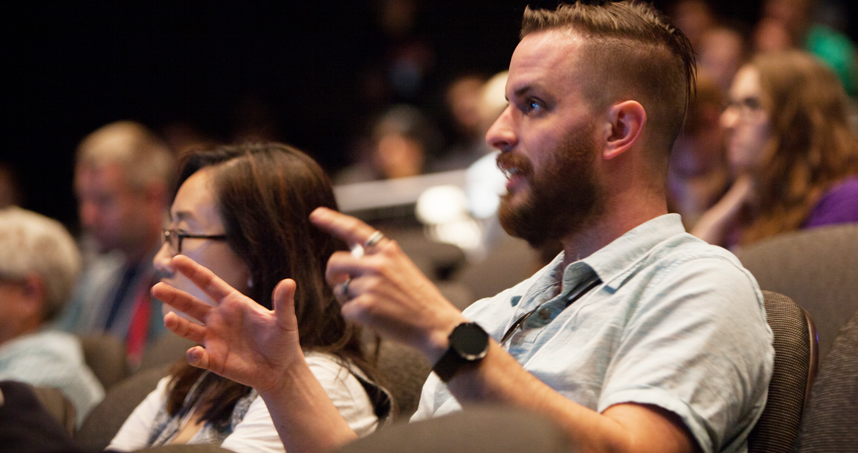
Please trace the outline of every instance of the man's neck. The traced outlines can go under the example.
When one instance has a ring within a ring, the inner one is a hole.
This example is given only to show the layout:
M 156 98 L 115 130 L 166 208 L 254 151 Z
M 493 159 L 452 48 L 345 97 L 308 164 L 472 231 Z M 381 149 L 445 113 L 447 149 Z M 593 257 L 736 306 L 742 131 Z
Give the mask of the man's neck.
M 564 270 L 569 264 L 591 255 L 609 244 L 629 231 L 646 222 L 667 213 L 666 202 L 656 197 L 652 200 L 642 200 L 640 194 L 631 195 L 626 199 L 620 198 L 610 206 L 606 206 L 605 213 L 597 218 L 580 230 L 565 238 L 561 241 L 564 249 L 564 260 L 562 264 Z
M 15 339 L 20 338 L 20 337 L 37 331 L 42 324 L 41 320 L 37 320 L 34 318 L 22 321 L 15 331 L 8 335 L 0 336 L 0 346 L 4 345 Z

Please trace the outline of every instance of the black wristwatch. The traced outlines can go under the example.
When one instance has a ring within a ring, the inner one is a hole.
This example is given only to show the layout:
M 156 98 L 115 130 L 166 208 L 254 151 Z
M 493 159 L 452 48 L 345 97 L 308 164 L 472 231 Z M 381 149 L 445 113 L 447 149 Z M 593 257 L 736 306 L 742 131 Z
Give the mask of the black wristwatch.
M 449 336 L 450 346 L 443 356 L 433 365 L 433 370 L 443 382 L 448 382 L 462 366 L 478 362 L 487 355 L 489 344 L 489 335 L 477 323 L 466 322 L 458 325 Z

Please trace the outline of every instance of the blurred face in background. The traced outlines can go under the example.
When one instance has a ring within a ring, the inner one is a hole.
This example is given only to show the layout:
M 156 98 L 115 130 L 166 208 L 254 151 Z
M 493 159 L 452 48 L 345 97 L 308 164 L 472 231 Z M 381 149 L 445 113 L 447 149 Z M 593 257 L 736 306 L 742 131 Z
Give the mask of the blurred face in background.
M 753 173 L 764 167 L 771 157 L 771 151 L 768 146 L 771 133 L 771 127 L 770 116 L 764 107 L 764 98 L 759 78 L 759 72 L 751 66 L 744 66 L 736 75 L 729 92 L 727 107 L 721 116 L 721 124 L 725 132 L 726 143 L 728 158 L 731 168 L 735 174 Z
M 78 166 L 75 175 L 75 191 L 77 196 L 80 221 L 84 231 L 94 239 L 100 252 L 106 252 L 117 248 L 127 253 L 140 248 L 142 242 L 148 241 L 148 230 L 147 209 L 149 199 L 145 189 L 133 188 L 128 184 L 124 169 L 118 164 L 111 163 L 99 166 Z
M 246 294 L 249 287 L 250 269 L 229 246 L 225 239 L 187 238 L 179 244 L 178 237 L 170 241 L 165 241 L 152 262 L 161 277 L 161 281 L 190 294 L 214 306 L 214 301 L 189 280 L 173 268 L 171 260 L 175 255 L 180 253 L 209 269 L 228 284 L 239 291 Z M 171 220 L 168 230 L 173 237 L 181 234 L 214 236 L 225 234 L 225 227 L 216 203 L 215 194 L 212 187 L 212 167 L 206 167 L 191 175 L 180 187 L 170 210 Z M 164 303 L 163 308 L 165 314 L 172 310 Z
M 6 279 L 0 276 L 0 344 L 14 338 L 20 334 L 22 324 L 29 318 L 33 316 L 31 312 L 36 308 L 31 298 L 27 297 L 27 282 L 20 280 Z

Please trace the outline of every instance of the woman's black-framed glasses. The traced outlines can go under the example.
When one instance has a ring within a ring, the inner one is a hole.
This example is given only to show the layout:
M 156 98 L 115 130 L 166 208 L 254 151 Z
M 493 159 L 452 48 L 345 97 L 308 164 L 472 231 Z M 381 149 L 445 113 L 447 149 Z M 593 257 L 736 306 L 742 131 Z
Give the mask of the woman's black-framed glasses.
M 171 247 L 177 254 L 181 254 L 181 247 L 183 239 L 189 238 L 194 239 L 221 240 L 226 240 L 227 238 L 225 234 L 217 235 L 208 235 L 190 234 L 168 229 L 164 229 L 162 232 L 162 241 L 165 243 L 169 243 Z

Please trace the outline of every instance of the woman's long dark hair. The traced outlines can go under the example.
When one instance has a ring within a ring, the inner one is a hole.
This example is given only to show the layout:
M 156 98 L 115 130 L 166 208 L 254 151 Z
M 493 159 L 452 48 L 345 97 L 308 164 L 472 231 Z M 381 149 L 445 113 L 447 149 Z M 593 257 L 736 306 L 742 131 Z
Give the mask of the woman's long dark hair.
M 277 143 L 224 146 L 187 155 L 181 164 L 178 186 L 199 170 L 210 167 L 213 171 L 212 186 L 218 209 L 223 221 L 229 246 L 249 267 L 253 284 L 246 295 L 267 308 L 272 308 L 272 292 L 279 281 L 288 277 L 296 281 L 295 308 L 299 329 L 300 342 L 303 349 L 331 353 L 356 365 L 370 375 L 374 374 L 363 354 L 357 328 L 343 320 L 338 303 L 325 279 L 326 262 L 333 252 L 347 248 L 344 243 L 319 230 L 309 222 L 309 214 L 319 206 L 337 209 L 330 179 L 314 160 L 297 149 Z M 250 388 L 210 373 L 204 379 L 191 401 L 184 401 L 194 384 L 204 372 L 182 361 L 174 368 L 167 410 L 172 415 L 201 401 L 202 421 L 229 423 L 234 406 L 239 399 L 249 393 Z

